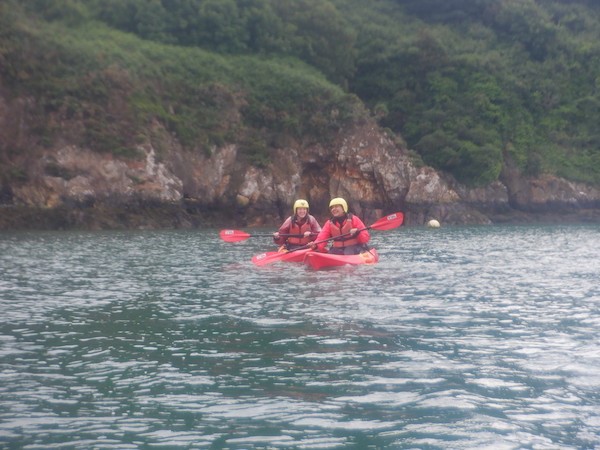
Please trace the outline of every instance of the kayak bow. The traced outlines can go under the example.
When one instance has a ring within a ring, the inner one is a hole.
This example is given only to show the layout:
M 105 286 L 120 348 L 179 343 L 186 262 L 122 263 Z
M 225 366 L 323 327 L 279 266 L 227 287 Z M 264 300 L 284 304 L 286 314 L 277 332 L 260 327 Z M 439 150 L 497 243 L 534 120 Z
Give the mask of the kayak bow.
M 303 262 L 304 256 L 312 250 L 309 248 L 304 248 L 297 251 L 288 251 L 267 252 L 256 255 L 252 257 L 252 261 L 255 265 L 259 266 L 263 266 L 271 263 L 276 261 L 299 262 Z

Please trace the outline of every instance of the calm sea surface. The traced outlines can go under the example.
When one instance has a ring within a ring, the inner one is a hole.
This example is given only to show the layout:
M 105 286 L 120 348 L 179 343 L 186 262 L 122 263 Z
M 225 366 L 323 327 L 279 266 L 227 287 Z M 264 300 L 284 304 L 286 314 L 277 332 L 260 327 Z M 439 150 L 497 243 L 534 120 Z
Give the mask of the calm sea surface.
M 266 448 L 279 449 L 600 449 L 600 225 L 579 226 L 506 226 L 372 231 L 372 242 L 382 256 L 378 265 L 315 272 L 293 262 L 257 268 L 250 261 L 251 255 L 272 249 L 269 238 L 254 237 L 237 245 L 220 241 L 217 230 L 180 231 L 0 233 L 0 448 L 15 449 L 251 449 Z

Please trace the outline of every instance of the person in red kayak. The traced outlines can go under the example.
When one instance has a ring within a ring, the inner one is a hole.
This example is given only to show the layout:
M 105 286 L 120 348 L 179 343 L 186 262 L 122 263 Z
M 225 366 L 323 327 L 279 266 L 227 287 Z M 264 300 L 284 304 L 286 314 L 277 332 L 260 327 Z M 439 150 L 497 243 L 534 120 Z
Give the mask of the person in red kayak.
M 309 203 L 303 199 L 297 199 L 293 206 L 293 215 L 287 218 L 280 227 L 278 231 L 273 234 L 274 242 L 288 250 L 292 250 L 297 248 L 306 246 L 321 230 L 321 226 L 313 216 L 309 214 Z
M 343 255 L 349 255 L 358 254 L 368 250 L 367 244 L 370 238 L 367 228 L 359 217 L 348 212 L 348 205 L 344 198 L 335 198 L 330 201 L 329 207 L 332 217 L 327 221 L 318 235 L 315 241 L 324 241 L 316 244 L 312 241 L 309 245 L 319 251 L 323 252 L 327 244 L 327 240 L 333 238 L 333 242 L 328 253 Z

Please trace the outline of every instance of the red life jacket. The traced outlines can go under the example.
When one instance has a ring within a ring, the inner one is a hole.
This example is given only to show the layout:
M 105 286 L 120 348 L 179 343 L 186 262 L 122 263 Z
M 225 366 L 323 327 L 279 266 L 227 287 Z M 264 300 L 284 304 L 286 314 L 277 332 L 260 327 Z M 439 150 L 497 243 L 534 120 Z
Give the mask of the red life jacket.
M 347 214 L 347 217 L 340 228 L 337 223 L 330 219 L 331 222 L 330 227 L 331 237 L 334 238 L 349 233 L 353 227 L 352 218 L 352 214 Z M 333 240 L 332 247 L 346 247 L 356 245 L 360 244 L 359 243 L 358 239 L 354 236 L 349 235 L 345 237 Z
M 303 224 L 298 223 L 296 219 L 292 217 L 291 226 L 290 224 L 289 234 L 296 235 L 303 235 L 307 231 L 312 231 L 309 216 L 307 215 Z M 287 243 L 293 245 L 305 245 L 311 241 L 312 237 L 297 237 L 291 236 L 287 238 Z

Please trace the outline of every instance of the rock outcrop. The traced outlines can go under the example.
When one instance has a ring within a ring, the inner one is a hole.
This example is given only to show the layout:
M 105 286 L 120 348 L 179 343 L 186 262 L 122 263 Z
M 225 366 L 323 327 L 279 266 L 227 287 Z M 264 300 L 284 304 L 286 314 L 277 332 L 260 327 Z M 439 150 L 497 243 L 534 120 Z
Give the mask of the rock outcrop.
M 236 146 L 228 145 L 213 149 L 210 155 L 183 150 L 173 138 L 158 151 L 150 140 L 138 146 L 139 157 L 119 158 L 69 144 L 45 149 L 31 141 L 36 148 L 27 158 L 9 158 L 1 163 L 14 165 L 22 176 L 4 180 L 0 189 L 0 228 L 99 228 L 192 227 L 208 225 L 250 226 L 275 225 L 288 215 L 295 198 L 309 199 L 313 214 L 325 219 L 330 198 L 340 196 L 346 198 L 352 210 L 369 223 L 386 213 L 401 210 L 405 212 L 407 225 L 422 225 L 432 218 L 444 224 L 487 224 L 499 221 L 519 221 L 543 218 L 600 221 L 600 189 L 546 175 L 533 179 L 525 178 L 514 169 L 505 168 L 501 180 L 484 187 L 471 189 L 424 165 L 400 144 L 370 121 L 343 131 L 332 142 L 302 146 L 298 144 L 276 150 L 268 167 L 258 168 L 245 163 Z M 27 131 L 19 120 L 27 105 L 23 102 L 15 117 L 15 108 L 0 104 L 0 134 L 14 139 L 26 139 Z

